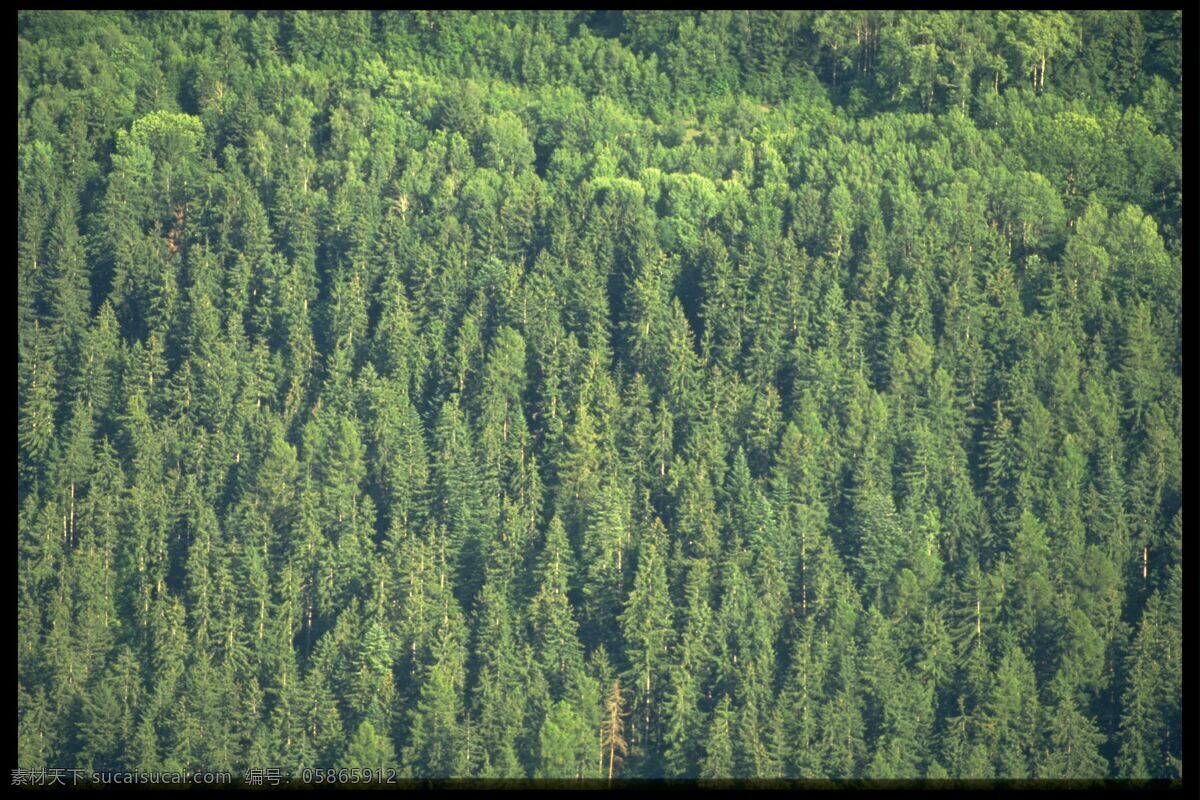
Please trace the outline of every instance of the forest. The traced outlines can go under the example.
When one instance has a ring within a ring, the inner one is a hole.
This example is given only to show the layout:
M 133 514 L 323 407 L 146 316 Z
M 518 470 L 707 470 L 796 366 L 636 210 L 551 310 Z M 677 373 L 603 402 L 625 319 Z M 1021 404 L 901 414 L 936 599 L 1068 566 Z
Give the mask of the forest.
M 1182 11 L 222 12 L 18 11 L 18 768 L 121 772 L 370 770 L 404 779 L 731 780 L 1037 779 L 1182 780 Z

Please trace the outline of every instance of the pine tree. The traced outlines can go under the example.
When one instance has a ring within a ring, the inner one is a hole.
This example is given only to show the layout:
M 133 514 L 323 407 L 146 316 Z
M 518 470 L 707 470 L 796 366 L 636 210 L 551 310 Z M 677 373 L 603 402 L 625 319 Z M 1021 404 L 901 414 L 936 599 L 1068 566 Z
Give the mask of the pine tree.
M 552 705 L 543 722 L 539 734 L 539 760 L 533 774 L 536 779 L 579 779 L 585 777 L 591 759 L 592 737 L 584 721 L 565 700 L 559 700 Z
M 345 748 L 336 765 L 338 769 L 369 769 L 378 774 L 385 773 L 396 761 L 390 740 L 384 735 L 377 732 L 369 719 L 364 719 L 360 724 L 357 731 L 347 742 Z
M 1057 697 L 1057 702 L 1045 715 L 1045 742 L 1037 763 L 1036 776 L 1042 779 L 1101 779 L 1109 774 L 1107 761 L 1099 751 L 1107 738 L 1099 729 L 1095 721 L 1084 716 L 1068 687 L 1057 683 L 1051 690 Z
M 619 679 L 614 680 L 603 702 L 603 713 L 599 736 L 601 758 L 600 759 L 601 767 L 607 770 L 607 779 L 610 787 L 618 764 L 623 761 L 628 752 L 628 744 L 624 736 L 625 730 L 624 718 L 627 712 L 624 707 Z
M 1119 746 L 1115 765 L 1120 776 L 1138 779 L 1170 775 L 1169 747 L 1167 715 L 1174 704 L 1170 680 L 1162 662 L 1163 645 L 1168 643 L 1163 618 L 1161 598 L 1156 593 L 1145 606 L 1131 647 L 1125 659 L 1126 688 L 1122 697 L 1122 714 L 1117 738 Z
M 440 498 L 440 506 L 433 510 L 446 532 L 446 557 L 454 570 L 455 584 L 466 597 L 472 597 L 477 586 L 482 547 L 484 539 L 484 504 L 480 492 L 479 469 L 472 446 L 473 441 L 456 398 L 444 403 L 434 431 L 434 439 L 437 457 L 431 460 L 431 484 L 436 497 Z
M 18 443 L 24 456 L 21 460 L 21 478 L 24 486 L 29 487 L 45 468 L 55 437 L 55 412 L 57 375 L 51 345 L 46 333 L 35 323 L 33 332 L 21 336 L 27 358 L 19 362 L 18 409 Z
M 545 542 L 538 562 L 537 575 L 540 585 L 530 607 L 530 613 L 535 651 L 539 653 L 553 694 L 560 697 L 566 687 L 569 677 L 582 667 L 582 649 L 577 637 L 577 626 L 568 595 L 574 560 L 561 520 L 555 515 L 548 525 Z
M 666 546 L 666 531 L 657 517 L 639 543 L 636 574 L 620 620 L 625 646 L 625 654 L 630 664 L 629 676 L 636 693 L 631 710 L 637 721 L 632 732 L 634 745 L 650 756 L 657 745 L 652 738 L 658 715 L 658 699 L 661 695 L 662 672 L 673 637 L 673 609 L 669 598 L 664 558 L 659 551 Z
M 1032 666 L 1020 648 L 1014 645 L 1006 653 L 1000 661 L 986 706 L 985 719 L 986 737 L 998 776 L 1009 779 L 1023 779 L 1033 776 L 1035 743 L 1026 736 L 1026 731 L 1035 731 L 1042 722 L 1042 711 L 1038 698 Z
M 411 719 L 407 745 L 402 756 L 402 762 L 412 776 L 441 778 L 467 775 L 466 729 L 462 695 L 462 656 L 459 644 L 451 638 L 448 631 L 442 630 L 434 642 L 431 653 L 432 660 L 424 671 L 419 697 Z
M 525 721 L 528 696 L 521 664 L 518 660 L 521 642 L 510 621 L 512 616 L 503 584 L 489 575 L 476 601 L 476 614 L 474 654 L 477 662 L 477 678 L 473 716 L 480 755 L 487 767 L 478 774 L 490 778 L 519 778 L 524 772 L 518 760 L 516 744 Z
M 705 753 L 700 773 L 700 780 L 727 780 L 734 777 L 732 715 L 729 696 L 724 695 L 714 709 L 705 744 Z

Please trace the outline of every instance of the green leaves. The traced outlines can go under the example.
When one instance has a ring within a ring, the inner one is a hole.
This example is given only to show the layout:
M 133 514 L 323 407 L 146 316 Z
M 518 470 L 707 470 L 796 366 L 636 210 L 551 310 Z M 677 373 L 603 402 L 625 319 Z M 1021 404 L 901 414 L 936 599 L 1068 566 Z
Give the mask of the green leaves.
M 1169 777 L 1182 774 L 1182 16 L 1165 12 L 922 11 L 78 13 L 18 14 L 18 765 L 141 769 L 395 766 L 415 778 L 1034 778 Z
M 372 770 L 376 773 L 394 768 L 395 758 L 390 739 L 376 731 L 374 726 L 369 719 L 363 721 L 356 732 L 348 741 L 344 752 L 336 765 L 338 769 Z

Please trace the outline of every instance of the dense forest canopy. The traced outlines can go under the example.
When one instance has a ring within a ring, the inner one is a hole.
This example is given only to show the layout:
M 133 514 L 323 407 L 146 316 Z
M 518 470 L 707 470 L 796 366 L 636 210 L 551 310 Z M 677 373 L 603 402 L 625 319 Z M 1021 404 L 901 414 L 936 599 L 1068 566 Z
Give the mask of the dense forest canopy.
M 18 767 L 108 770 L 384 767 L 408 777 L 1177 778 L 1182 776 L 1182 12 L 18 12 Z

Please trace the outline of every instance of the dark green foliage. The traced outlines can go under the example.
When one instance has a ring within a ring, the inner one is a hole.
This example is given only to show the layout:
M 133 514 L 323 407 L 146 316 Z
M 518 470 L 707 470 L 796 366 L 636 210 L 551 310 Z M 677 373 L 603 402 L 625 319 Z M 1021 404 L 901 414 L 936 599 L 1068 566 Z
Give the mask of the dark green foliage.
M 111 770 L 391 768 L 415 778 L 1146 778 L 1182 776 L 1182 13 L 1152 11 L 24 12 L 18 13 L 18 767 Z

